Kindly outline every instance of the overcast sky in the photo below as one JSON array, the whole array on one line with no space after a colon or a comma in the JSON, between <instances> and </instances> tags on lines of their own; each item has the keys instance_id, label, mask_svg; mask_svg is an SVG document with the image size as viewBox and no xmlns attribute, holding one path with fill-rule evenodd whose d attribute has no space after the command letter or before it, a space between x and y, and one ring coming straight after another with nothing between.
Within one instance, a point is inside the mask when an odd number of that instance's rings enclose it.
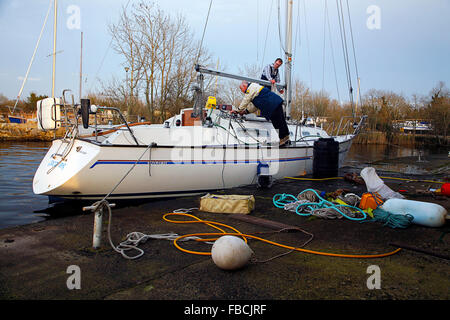
<instances>
[{"instance_id":1,"label":"overcast sky","mask_svg":"<svg viewBox=\"0 0 450 320\"><path fill-rule=\"evenodd\" d=\"M356 55L356 64L363 94L370 89L389 90L409 97L413 94L426 95L440 80L450 86L450 0L348 0ZM80 56L80 35L83 31L83 92L102 90L96 76L106 82L114 76L119 79L125 79L124 60L109 47L111 36L108 32L108 25L117 22L121 10L129 3L129 7L140 0L58 0L58 20L56 72L56 95L60 96L63 89L72 89L78 99ZM208 24L203 44L212 53L214 62L218 59L227 72L236 73L247 65L255 64L262 67L280 56L284 58L279 40L277 7L280 1L281 17L284 21L285 5L285 0L213 0ZM294 0L293 23L294 72L292 78L302 80L306 85L317 91L324 89L333 97L348 101L348 93L344 61L337 15L336 0ZM0 0L0 93L12 99L17 96L24 78L51 0ZM31 91L51 95L53 15L51 11L22 96L27 97ZM210 0L161 0L156 2L167 13L183 13L196 37L200 41L207 16ZM357 83L355 63L347 14L345 10L350 67L353 86L356 92ZM328 10L331 32L326 24L324 39L324 21L325 3ZM280 26L284 43L284 22ZM346 9L347 0L340 0ZM333 55L336 68L336 78L333 66Z\"/></svg>"}]
</instances>

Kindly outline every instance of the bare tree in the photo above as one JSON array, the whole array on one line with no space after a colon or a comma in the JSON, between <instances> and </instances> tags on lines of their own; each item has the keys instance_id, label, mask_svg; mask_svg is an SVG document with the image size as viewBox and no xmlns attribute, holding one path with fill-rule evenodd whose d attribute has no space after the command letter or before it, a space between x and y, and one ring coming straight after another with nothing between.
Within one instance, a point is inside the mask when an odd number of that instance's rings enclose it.
<instances>
[{"instance_id":1,"label":"bare tree","mask_svg":"<svg viewBox=\"0 0 450 320\"><path fill-rule=\"evenodd\" d=\"M114 41L113 42L113 49L125 58L124 69L126 71L127 79L125 87L127 88L125 92L125 98L127 100L127 111L129 112L134 100L137 96L136 88L137 88L141 79L144 65L140 59L137 59L141 35L134 20L130 18L124 7L120 17L119 23L110 25L109 29Z\"/></svg>"},{"instance_id":2,"label":"bare tree","mask_svg":"<svg viewBox=\"0 0 450 320\"><path fill-rule=\"evenodd\" d=\"M432 89L431 93L431 99L426 109L427 116L432 120L434 132L440 141L440 134L444 137L445 142L446 138L450 129L450 90L446 87L444 82L440 81L435 88Z\"/></svg>"},{"instance_id":3,"label":"bare tree","mask_svg":"<svg viewBox=\"0 0 450 320\"><path fill-rule=\"evenodd\" d=\"M310 95L310 91L305 85L305 84L298 79L295 79L293 83L294 83L292 95L292 99L291 106L292 106L291 115L292 119L295 119L300 120L304 117L305 113L305 102L307 102L307 99Z\"/></svg>"},{"instance_id":4,"label":"bare tree","mask_svg":"<svg viewBox=\"0 0 450 320\"><path fill-rule=\"evenodd\" d=\"M130 86L131 92L140 86L143 88L147 108L150 114L150 119L154 122L154 113L159 108L162 120L166 118L166 111L176 112L191 100L189 87L195 80L196 74L194 68L195 63L207 64L209 56L205 49L198 51L199 43L195 39L183 15L172 16L166 13L154 4L149 4L143 1L133 6L129 14L124 10L118 23L110 26L110 31L113 35L115 45L114 49L125 58L127 64L132 68ZM196 52L202 52L198 58Z\"/></svg>"}]
</instances>

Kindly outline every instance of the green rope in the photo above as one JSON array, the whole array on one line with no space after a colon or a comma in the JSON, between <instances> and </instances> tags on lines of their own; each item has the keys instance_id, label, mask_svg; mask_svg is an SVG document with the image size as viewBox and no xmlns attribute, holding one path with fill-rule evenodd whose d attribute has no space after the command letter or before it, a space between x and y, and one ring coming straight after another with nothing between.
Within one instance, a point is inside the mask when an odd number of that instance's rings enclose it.
<instances>
[{"instance_id":1,"label":"green rope","mask_svg":"<svg viewBox=\"0 0 450 320\"><path fill-rule=\"evenodd\" d=\"M370 221L376 222L374 221L378 221L384 223L384 226L388 226L392 228L405 228L409 227L412 222L414 218L412 215L408 214L403 215L401 214L394 214L386 211L380 208L378 208L373 211L374 218ZM362 222L366 222L368 221L364 221Z\"/></svg>"}]
</instances>

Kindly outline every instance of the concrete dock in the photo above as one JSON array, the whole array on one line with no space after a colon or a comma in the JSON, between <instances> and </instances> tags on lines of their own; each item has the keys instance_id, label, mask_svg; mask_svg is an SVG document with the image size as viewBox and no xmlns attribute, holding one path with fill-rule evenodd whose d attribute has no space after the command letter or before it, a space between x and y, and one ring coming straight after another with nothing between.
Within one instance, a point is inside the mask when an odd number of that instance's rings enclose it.
<instances>
[{"instance_id":1,"label":"concrete dock","mask_svg":"<svg viewBox=\"0 0 450 320\"><path fill-rule=\"evenodd\" d=\"M450 296L449 258L450 254L449 221L441 228L432 228L413 224L405 229L394 229L377 222L360 222L343 219L328 220L315 217L306 217L275 207L272 201L274 194L286 193L295 195L308 188L331 192L341 188L360 195L366 192L366 186L342 179L320 181L285 179L277 181L270 189L259 189L253 186L220 191L216 194L242 194L255 196L256 208L250 215L300 228L314 237L304 248L315 251L359 255L370 255L391 252L398 248L393 243L419 248L422 252L405 249L387 257L377 258L340 258L288 250L249 238L249 245L254 252L254 260L241 270L227 271L218 268L209 256L194 255L180 251L169 240L149 240L139 246L145 254L137 260L128 260L112 249L108 241L108 214L103 216L102 246L96 250L92 248L94 216L91 212L50 219L40 223L0 230L0 300L182 300L194 301L211 300L385 300L448 300ZM161 234L171 232L181 235L185 234L218 231L201 224L176 224L163 221L162 216L177 209L199 207L200 195L151 201L137 205L120 205L112 210L111 237L115 245L124 240L128 233L138 231L147 234ZM250 234L298 248L311 237L300 231L281 232L259 225L238 220L227 214L202 212L195 210L191 213L201 219L219 222L236 227L241 233ZM407 199L438 203L450 210L450 198L416 193L434 184L427 182L394 179L383 181L394 190L407 190ZM211 245L188 240L180 245L191 250L210 252ZM350 171L340 170L340 177ZM394 174L377 172L381 176ZM398 174L394 177L409 178ZM129 255L138 253L130 250Z\"/></svg>"}]
</instances>

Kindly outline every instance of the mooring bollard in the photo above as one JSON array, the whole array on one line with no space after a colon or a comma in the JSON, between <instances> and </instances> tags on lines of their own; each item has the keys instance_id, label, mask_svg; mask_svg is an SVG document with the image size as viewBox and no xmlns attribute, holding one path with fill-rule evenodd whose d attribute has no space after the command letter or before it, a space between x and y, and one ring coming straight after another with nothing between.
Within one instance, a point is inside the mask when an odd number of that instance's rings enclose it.
<instances>
[{"instance_id":1,"label":"mooring bollard","mask_svg":"<svg viewBox=\"0 0 450 320\"><path fill-rule=\"evenodd\" d=\"M101 208L95 212L94 222L93 239L93 248L96 249L100 248L101 244L102 221L103 213L103 208Z\"/></svg>"},{"instance_id":2,"label":"mooring bollard","mask_svg":"<svg viewBox=\"0 0 450 320\"><path fill-rule=\"evenodd\" d=\"M91 206L83 207L83 211L85 211L90 210L94 212L94 219L93 238L92 242L93 244L93 248L96 249L100 248L101 244L102 223L103 213L103 206L101 205L95 205L95 204ZM115 204L110 204L106 202L110 209L111 208L115 206Z\"/></svg>"}]
</instances>

